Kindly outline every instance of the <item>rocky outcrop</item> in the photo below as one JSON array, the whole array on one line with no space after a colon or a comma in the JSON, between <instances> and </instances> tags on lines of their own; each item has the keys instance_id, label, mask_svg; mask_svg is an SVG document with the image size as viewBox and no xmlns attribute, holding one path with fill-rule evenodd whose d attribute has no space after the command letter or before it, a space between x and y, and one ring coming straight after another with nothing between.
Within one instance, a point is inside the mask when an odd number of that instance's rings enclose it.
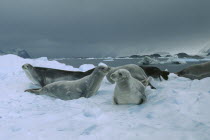
<instances>
[{"instance_id":1,"label":"rocky outcrop","mask_svg":"<svg viewBox=\"0 0 210 140\"><path fill-rule=\"evenodd\" d=\"M162 56L159 54L155 54L157 53L150 55L150 57L152 57L157 58Z\"/></svg>"},{"instance_id":2,"label":"rocky outcrop","mask_svg":"<svg viewBox=\"0 0 210 140\"><path fill-rule=\"evenodd\" d=\"M4 55L6 53L0 50L0 55Z\"/></svg>"},{"instance_id":3,"label":"rocky outcrop","mask_svg":"<svg viewBox=\"0 0 210 140\"><path fill-rule=\"evenodd\" d=\"M129 56L129 58L142 58L142 56L140 55L133 55Z\"/></svg>"},{"instance_id":4,"label":"rocky outcrop","mask_svg":"<svg viewBox=\"0 0 210 140\"><path fill-rule=\"evenodd\" d=\"M16 48L18 49L13 49L9 51L5 52L4 52L0 50L0 55L10 54L14 54L23 58L31 58L27 51L22 49Z\"/></svg>"},{"instance_id":5,"label":"rocky outcrop","mask_svg":"<svg viewBox=\"0 0 210 140\"><path fill-rule=\"evenodd\" d=\"M185 53L179 53L175 55L179 56L177 57L180 58L189 58L198 59L202 59L204 58L198 55L189 55Z\"/></svg>"}]
</instances>

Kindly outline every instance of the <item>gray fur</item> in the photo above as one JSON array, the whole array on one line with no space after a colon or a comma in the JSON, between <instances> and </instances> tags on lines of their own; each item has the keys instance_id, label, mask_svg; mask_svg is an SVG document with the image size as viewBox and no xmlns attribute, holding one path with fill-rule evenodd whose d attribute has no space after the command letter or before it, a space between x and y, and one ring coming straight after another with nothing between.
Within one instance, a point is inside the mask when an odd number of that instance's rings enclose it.
<instances>
[{"instance_id":1,"label":"gray fur","mask_svg":"<svg viewBox=\"0 0 210 140\"><path fill-rule=\"evenodd\" d=\"M146 80L148 77L142 68L137 65L133 64L128 64L126 65L125 65L117 67L112 67L110 71L106 76L107 79L110 83L114 84L115 82L115 81L111 79L110 75L116 71L120 69L125 69L129 71L131 75L131 76L140 81L145 85L146 85ZM153 88L154 88L150 83L148 84Z\"/></svg>"},{"instance_id":2,"label":"gray fur","mask_svg":"<svg viewBox=\"0 0 210 140\"><path fill-rule=\"evenodd\" d=\"M32 65L28 64L24 64L22 67L27 76L33 83L43 87L44 86L51 83L59 81L70 81L80 79L86 76L91 74L94 69L89 70L85 72L75 71L68 71L55 69L40 67L33 67Z\"/></svg>"},{"instance_id":3,"label":"gray fur","mask_svg":"<svg viewBox=\"0 0 210 140\"><path fill-rule=\"evenodd\" d=\"M86 76L81 79L72 81L60 81L52 83L47 85L42 88L38 89L30 89L25 91L41 95L48 95L52 97L59 98L63 100L67 100L76 99L82 97L88 98L94 95L95 95L98 90L105 75L109 72L110 68L106 66L97 66L99 67L95 68L91 75Z\"/></svg>"},{"instance_id":4,"label":"gray fur","mask_svg":"<svg viewBox=\"0 0 210 140\"><path fill-rule=\"evenodd\" d=\"M113 100L115 104L140 104L144 101L146 100L145 91L146 86L145 86L138 80L132 77L129 71L125 69L120 69L111 74L110 78L117 83L116 84L114 91L114 95ZM151 79L151 77L150 77L145 81L146 85L148 84Z\"/></svg>"},{"instance_id":5,"label":"gray fur","mask_svg":"<svg viewBox=\"0 0 210 140\"><path fill-rule=\"evenodd\" d=\"M175 73L179 76L188 78L192 80L197 79L199 80L207 77L210 77L210 62L205 62L207 63L197 64L193 65L188 67L177 73Z\"/></svg>"}]
</instances>

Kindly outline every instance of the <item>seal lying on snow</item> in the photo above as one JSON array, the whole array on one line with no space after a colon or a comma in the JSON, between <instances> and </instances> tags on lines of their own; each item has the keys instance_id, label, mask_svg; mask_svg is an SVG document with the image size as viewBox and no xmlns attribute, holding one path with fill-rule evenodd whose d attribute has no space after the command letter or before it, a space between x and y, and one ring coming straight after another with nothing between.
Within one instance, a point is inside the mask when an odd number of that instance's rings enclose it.
<instances>
[{"instance_id":1,"label":"seal lying on snow","mask_svg":"<svg viewBox=\"0 0 210 140\"><path fill-rule=\"evenodd\" d=\"M132 77L133 77L140 81L145 85L147 84L146 82L147 76L143 69L138 66L139 65L131 64L127 64L129 65L125 65L117 67L112 67L110 71L107 75L106 77L109 82L113 84L116 82L110 78L110 75L116 71L120 69L125 69L129 71ZM148 84L152 87L151 88L155 89L155 87L153 87L150 83Z\"/></svg>"},{"instance_id":2,"label":"seal lying on snow","mask_svg":"<svg viewBox=\"0 0 210 140\"><path fill-rule=\"evenodd\" d=\"M58 81L68 80L68 81L80 79L86 76L91 74L92 73L94 69L89 70L85 72L73 71L68 71L55 69L39 67L33 67L32 65L28 64L24 64L22 67L22 68L26 74L29 79L35 84L37 84L43 87L44 86L51 83Z\"/></svg>"},{"instance_id":3,"label":"seal lying on snow","mask_svg":"<svg viewBox=\"0 0 210 140\"><path fill-rule=\"evenodd\" d=\"M145 92L145 87L141 82L136 79L132 77L129 71L125 69L120 69L111 74L110 78L116 82L116 85L114 91L114 95L113 99L115 104L139 104L143 103L146 99ZM146 79L146 85L148 84L151 78L152 77L150 77Z\"/></svg>"},{"instance_id":4,"label":"seal lying on snow","mask_svg":"<svg viewBox=\"0 0 210 140\"><path fill-rule=\"evenodd\" d=\"M207 77L210 77L210 62L205 62L207 63L197 64L193 65L186 68L181 71L176 73L179 76L188 78L192 80L197 79L199 80Z\"/></svg>"},{"instance_id":5,"label":"seal lying on snow","mask_svg":"<svg viewBox=\"0 0 210 140\"><path fill-rule=\"evenodd\" d=\"M29 92L34 93L38 95L47 95L64 100L68 100L75 99L82 97L84 97L88 98L96 94L105 75L109 72L110 68L106 66L100 66L96 67L92 73L92 74L82 78L82 79L71 81L60 81L52 83L47 85L42 88L38 89L29 89L24 92Z\"/></svg>"},{"instance_id":6,"label":"seal lying on snow","mask_svg":"<svg viewBox=\"0 0 210 140\"><path fill-rule=\"evenodd\" d=\"M163 79L168 80L168 75L171 74L167 71L161 71L159 68L150 66L151 67L140 66L145 72L148 76L150 76L154 78L159 78L161 82L161 77L162 75Z\"/></svg>"}]
</instances>

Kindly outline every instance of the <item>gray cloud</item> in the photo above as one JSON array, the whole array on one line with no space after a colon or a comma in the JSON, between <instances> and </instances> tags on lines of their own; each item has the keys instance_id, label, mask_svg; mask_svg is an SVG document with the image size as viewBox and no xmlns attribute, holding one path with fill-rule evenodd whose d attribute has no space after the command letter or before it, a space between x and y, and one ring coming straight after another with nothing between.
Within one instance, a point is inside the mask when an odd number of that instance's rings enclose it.
<instances>
[{"instance_id":1,"label":"gray cloud","mask_svg":"<svg viewBox=\"0 0 210 140\"><path fill-rule=\"evenodd\" d=\"M179 51L194 52L200 49L200 47L210 39L210 1L206 0L149 0L61 0L21 0L17 1L1 0L0 3L0 49L18 48L22 48L26 49L34 56L64 57L79 56L92 56L125 55L135 53L148 53L158 51L165 51L175 52Z\"/></svg>"}]
</instances>

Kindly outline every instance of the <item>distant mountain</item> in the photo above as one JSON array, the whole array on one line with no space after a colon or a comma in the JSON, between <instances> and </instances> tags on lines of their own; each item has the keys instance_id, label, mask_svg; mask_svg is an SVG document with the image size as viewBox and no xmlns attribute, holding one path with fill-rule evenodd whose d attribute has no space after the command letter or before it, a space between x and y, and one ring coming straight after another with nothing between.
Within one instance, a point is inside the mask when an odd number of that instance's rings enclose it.
<instances>
[{"instance_id":1,"label":"distant mountain","mask_svg":"<svg viewBox=\"0 0 210 140\"><path fill-rule=\"evenodd\" d=\"M177 57L180 58L189 58L191 56L185 53L179 53L175 55L179 56Z\"/></svg>"},{"instance_id":2,"label":"distant mountain","mask_svg":"<svg viewBox=\"0 0 210 140\"><path fill-rule=\"evenodd\" d=\"M14 49L9 52L16 55L17 55L23 58L31 58L29 54L28 54L26 50L21 49L17 48L18 49Z\"/></svg>"},{"instance_id":3,"label":"distant mountain","mask_svg":"<svg viewBox=\"0 0 210 140\"><path fill-rule=\"evenodd\" d=\"M31 58L27 51L22 49L16 48L17 49L13 49L9 51L5 52L4 52L0 50L0 55L10 54L14 54L23 58Z\"/></svg>"},{"instance_id":4,"label":"distant mountain","mask_svg":"<svg viewBox=\"0 0 210 140\"><path fill-rule=\"evenodd\" d=\"M143 58L147 56L152 58L156 58L161 57L161 55L156 53L155 54L147 55L132 55L128 57L131 58Z\"/></svg>"},{"instance_id":5,"label":"distant mountain","mask_svg":"<svg viewBox=\"0 0 210 140\"><path fill-rule=\"evenodd\" d=\"M133 55L129 56L129 58L142 58L142 56L140 55Z\"/></svg>"},{"instance_id":6,"label":"distant mountain","mask_svg":"<svg viewBox=\"0 0 210 140\"><path fill-rule=\"evenodd\" d=\"M191 58L198 59L202 59L203 57L196 55L189 55L186 53L179 53L175 55L179 56L177 57L180 58Z\"/></svg>"},{"instance_id":7,"label":"distant mountain","mask_svg":"<svg viewBox=\"0 0 210 140\"><path fill-rule=\"evenodd\" d=\"M167 55L164 57L172 57L172 55Z\"/></svg>"},{"instance_id":8,"label":"distant mountain","mask_svg":"<svg viewBox=\"0 0 210 140\"><path fill-rule=\"evenodd\" d=\"M0 50L0 55L4 55L6 53Z\"/></svg>"},{"instance_id":9,"label":"distant mountain","mask_svg":"<svg viewBox=\"0 0 210 140\"><path fill-rule=\"evenodd\" d=\"M170 53L168 52L157 52L154 54L160 54L158 55L165 56L170 55Z\"/></svg>"},{"instance_id":10,"label":"distant mountain","mask_svg":"<svg viewBox=\"0 0 210 140\"><path fill-rule=\"evenodd\" d=\"M153 58L161 57L161 55L156 53L151 55L149 56L151 57L155 57Z\"/></svg>"},{"instance_id":11,"label":"distant mountain","mask_svg":"<svg viewBox=\"0 0 210 140\"><path fill-rule=\"evenodd\" d=\"M199 54L203 55L207 55L210 54L210 42L208 43L203 47L205 48L202 48L199 52Z\"/></svg>"}]
</instances>

